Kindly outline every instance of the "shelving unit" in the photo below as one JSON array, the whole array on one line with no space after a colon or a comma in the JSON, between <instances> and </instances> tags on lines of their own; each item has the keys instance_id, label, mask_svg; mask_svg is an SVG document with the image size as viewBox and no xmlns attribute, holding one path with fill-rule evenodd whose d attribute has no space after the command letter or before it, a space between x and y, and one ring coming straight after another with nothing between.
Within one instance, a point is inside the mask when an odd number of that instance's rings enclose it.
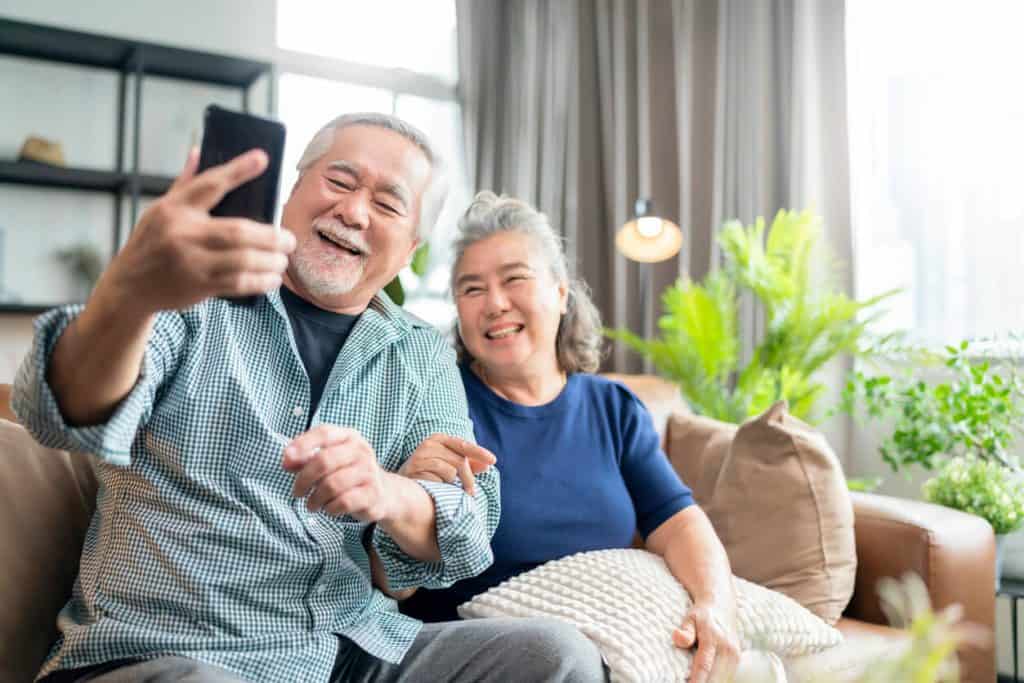
<instances>
[{"instance_id":1,"label":"shelving unit","mask_svg":"<svg viewBox=\"0 0 1024 683\"><path fill-rule=\"evenodd\" d=\"M51 166L34 162L0 161L0 183L107 193L112 195L114 203L112 246L115 251L122 242L122 202L127 198L131 201L130 226L137 221L140 196L157 196L165 192L173 181L172 177L142 174L139 168L143 103L143 83L148 75L236 88L241 91L243 110L249 111L251 86L262 77L267 76L267 111L274 111L275 97L274 67L269 63L33 24L0 18L0 54L114 71L118 73L118 99L116 127L116 167L110 170ZM0 303L0 313L35 313L49 306ZM125 146L129 131L132 148L132 168L126 168ZM133 108L128 112L129 77L133 77Z\"/></svg>"}]
</instances>

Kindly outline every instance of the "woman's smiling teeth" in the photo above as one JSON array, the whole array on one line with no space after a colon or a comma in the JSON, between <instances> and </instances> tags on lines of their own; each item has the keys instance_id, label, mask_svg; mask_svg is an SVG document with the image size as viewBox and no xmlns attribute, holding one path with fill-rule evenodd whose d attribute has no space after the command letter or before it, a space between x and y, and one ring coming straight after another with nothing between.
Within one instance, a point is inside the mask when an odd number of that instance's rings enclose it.
<instances>
[{"instance_id":1,"label":"woman's smiling teeth","mask_svg":"<svg viewBox=\"0 0 1024 683\"><path fill-rule=\"evenodd\" d=\"M523 325L510 325L488 330L485 334L486 337L493 340L506 338L522 331L524 327Z\"/></svg>"}]
</instances>

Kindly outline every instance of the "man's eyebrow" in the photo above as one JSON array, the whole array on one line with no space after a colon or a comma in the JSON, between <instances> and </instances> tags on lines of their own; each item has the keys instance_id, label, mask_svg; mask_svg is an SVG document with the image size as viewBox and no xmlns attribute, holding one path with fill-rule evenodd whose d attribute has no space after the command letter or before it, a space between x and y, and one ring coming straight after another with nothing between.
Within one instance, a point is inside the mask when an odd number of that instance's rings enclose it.
<instances>
[{"instance_id":1,"label":"man's eyebrow","mask_svg":"<svg viewBox=\"0 0 1024 683\"><path fill-rule=\"evenodd\" d=\"M357 180L360 176L360 169L352 163L342 160L331 161L327 166L328 170L335 170L347 173L357 178Z\"/></svg>"}]
</instances>

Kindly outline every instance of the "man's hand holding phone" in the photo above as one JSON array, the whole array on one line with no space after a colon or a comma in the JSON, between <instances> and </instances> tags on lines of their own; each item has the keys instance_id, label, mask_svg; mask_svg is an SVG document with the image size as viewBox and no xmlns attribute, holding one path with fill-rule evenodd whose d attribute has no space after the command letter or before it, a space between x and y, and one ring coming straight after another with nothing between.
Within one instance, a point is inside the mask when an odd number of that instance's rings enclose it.
<instances>
[{"instance_id":1,"label":"man's hand holding phone","mask_svg":"<svg viewBox=\"0 0 1024 683\"><path fill-rule=\"evenodd\" d=\"M292 232L243 218L210 216L210 212L227 193L263 173L268 163L266 152L256 149L198 174L199 152L192 148L183 171L168 191L144 212L124 247L113 260L98 283L95 295L116 301L120 310L145 315L162 310L183 309L212 297L237 297L264 293L279 286L295 241Z\"/></svg>"}]
</instances>

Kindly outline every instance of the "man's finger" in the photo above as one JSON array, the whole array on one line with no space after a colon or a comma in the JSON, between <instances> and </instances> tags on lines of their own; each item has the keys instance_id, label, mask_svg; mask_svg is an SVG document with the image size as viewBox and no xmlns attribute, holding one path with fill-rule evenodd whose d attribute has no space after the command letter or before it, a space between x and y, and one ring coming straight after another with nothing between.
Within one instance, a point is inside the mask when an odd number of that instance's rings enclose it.
<instances>
[{"instance_id":1,"label":"man's finger","mask_svg":"<svg viewBox=\"0 0 1024 683\"><path fill-rule=\"evenodd\" d=\"M260 295L278 288L282 283L282 277L279 273L267 272L244 272L221 275L211 280L209 286L214 296L237 297L245 296Z\"/></svg>"},{"instance_id":2,"label":"man's finger","mask_svg":"<svg viewBox=\"0 0 1024 683\"><path fill-rule=\"evenodd\" d=\"M254 249L239 249L230 251L218 252L214 254L209 263L209 273L213 278L240 273L269 273L280 274L284 272L288 264L288 257L283 253Z\"/></svg>"},{"instance_id":3,"label":"man's finger","mask_svg":"<svg viewBox=\"0 0 1024 683\"><path fill-rule=\"evenodd\" d=\"M371 498L371 490L369 486L364 485L353 488L336 497L330 501L323 507L322 511L333 516L341 516L347 514L356 514L365 511L369 508L369 502Z\"/></svg>"},{"instance_id":4,"label":"man's finger","mask_svg":"<svg viewBox=\"0 0 1024 683\"><path fill-rule=\"evenodd\" d=\"M168 193L174 192L190 181L194 177L199 161L199 149L193 145L189 149L184 167L181 172L169 188Z\"/></svg>"},{"instance_id":5,"label":"man's finger","mask_svg":"<svg viewBox=\"0 0 1024 683\"><path fill-rule=\"evenodd\" d=\"M313 456L314 452L329 446L344 443L361 437L356 430L335 425L322 424L307 431L294 439L286 445L283 455L283 465L286 470L293 471L298 469L303 465Z\"/></svg>"},{"instance_id":6,"label":"man's finger","mask_svg":"<svg viewBox=\"0 0 1024 683\"><path fill-rule=\"evenodd\" d=\"M206 248L216 250L255 249L290 254L296 246L295 235L288 229L277 230L273 226L241 218L212 218L206 222L202 243Z\"/></svg>"},{"instance_id":7,"label":"man's finger","mask_svg":"<svg viewBox=\"0 0 1024 683\"><path fill-rule=\"evenodd\" d=\"M188 204L202 209L209 210L216 206L227 193L263 173L268 163L268 157L262 149L253 149L221 165L205 170L180 186L182 199Z\"/></svg>"},{"instance_id":8,"label":"man's finger","mask_svg":"<svg viewBox=\"0 0 1024 683\"><path fill-rule=\"evenodd\" d=\"M321 480L335 472L352 464L357 459L357 454L343 445L339 445L319 451L307 461L298 472L293 483L292 493L296 497L302 497L308 494Z\"/></svg>"},{"instance_id":9,"label":"man's finger","mask_svg":"<svg viewBox=\"0 0 1024 683\"><path fill-rule=\"evenodd\" d=\"M367 482L369 474L365 469L352 467L341 467L330 472L317 483L314 491L307 501L307 509L313 512L328 507L331 502L346 495L350 491L363 485Z\"/></svg>"},{"instance_id":10,"label":"man's finger","mask_svg":"<svg viewBox=\"0 0 1024 683\"><path fill-rule=\"evenodd\" d=\"M462 457L467 458L478 466L483 465L482 471L487 467L496 463L496 457L488 450L480 446L459 438L450 435L442 434L437 434L441 443Z\"/></svg>"}]
</instances>

